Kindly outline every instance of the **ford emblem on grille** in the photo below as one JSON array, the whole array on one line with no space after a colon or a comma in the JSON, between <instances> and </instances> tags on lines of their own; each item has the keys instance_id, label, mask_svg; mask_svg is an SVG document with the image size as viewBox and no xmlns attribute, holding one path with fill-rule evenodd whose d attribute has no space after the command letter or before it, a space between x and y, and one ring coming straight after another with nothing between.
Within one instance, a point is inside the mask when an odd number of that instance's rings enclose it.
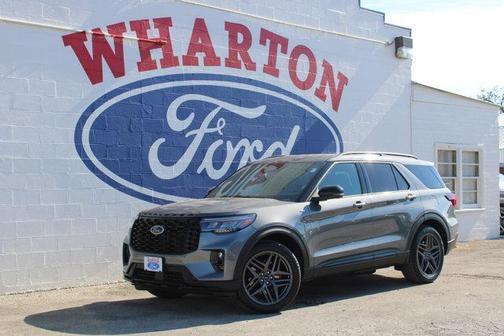
<instances>
[{"instance_id":1,"label":"ford emblem on grille","mask_svg":"<svg viewBox=\"0 0 504 336\"><path fill-rule=\"evenodd\" d=\"M165 230L163 226L161 225L155 225L150 228L150 232L154 235L158 235L162 234Z\"/></svg>"}]
</instances>

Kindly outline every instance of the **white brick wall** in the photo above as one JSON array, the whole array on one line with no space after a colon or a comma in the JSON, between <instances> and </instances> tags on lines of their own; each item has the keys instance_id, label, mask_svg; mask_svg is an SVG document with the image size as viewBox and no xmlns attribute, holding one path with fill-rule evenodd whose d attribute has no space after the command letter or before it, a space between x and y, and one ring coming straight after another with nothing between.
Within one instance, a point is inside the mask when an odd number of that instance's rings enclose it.
<instances>
[{"instance_id":1,"label":"white brick wall","mask_svg":"<svg viewBox=\"0 0 504 336\"><path fill-rule=\"evenodd\" d=\"M135 41L125 41L126 76L115 80L105 68L103 84L91 86L70 48L64 46L61 38L67 31L0 21L0 38L3 42L0 57L0 227L0 293L121 280L120 245L133 216L140 210L154 206L110 187L89 171L76 152L74 141L75 126L84 109L99 96L119 86L143 78L172 72L163 70L139 74L136 70L138 51ZM319 63L325 57L350 78L338 113L329 114L343 134L346 149L410 151L410 70L411 62L394 58L394 47L372 42L323 33L174 1L135 3L128 1L31 1L5 0L0 2L0 17L51 25L58 25L88 30L117 22L171 15L178 21L180 34L175 40L174 47L180 56L190 30L189 24L180 22L196 16L205 16L218 53L225 53L227 48L221 26L225 20L245 23L257 30L262 26L287 36L292 44L305 43L316 52ZM388 41L399 35L409 35L409 30L384 24L381 14L359 8L357 0L277 1L219 1L205 0L204 3L290 23ZM227 73L267 81L291 91L311 101L325 111L330 111L330 104L314 100L313 94L298 91L285 77L274 79L259 73L245 74L239 70L216 69ZM389 136L392 129L407 141L398 142ZM285 58L281 57L280 67L285 70ZM159 58L159 53L153 51L153 58Z\"/></svg>"},{"instance_id":2,"label":"white brick wall","mask_svg":"<svg viewBox=\"0 0 504 336\"><path fill-rule=\"evenodd\" d=\"M413 84L412 120L413 138L413 152L421 157L434 162L436 153L436 144L452 144L460 146L480 146L482 159L480 171L482 179L481 209L458 210L456 215L460 225L459 234L462 241L494 238L499 236L499 215L498 166L499 161L498 148L498 108L493 106L417 84Z\"/></svg>"}]
</instances>

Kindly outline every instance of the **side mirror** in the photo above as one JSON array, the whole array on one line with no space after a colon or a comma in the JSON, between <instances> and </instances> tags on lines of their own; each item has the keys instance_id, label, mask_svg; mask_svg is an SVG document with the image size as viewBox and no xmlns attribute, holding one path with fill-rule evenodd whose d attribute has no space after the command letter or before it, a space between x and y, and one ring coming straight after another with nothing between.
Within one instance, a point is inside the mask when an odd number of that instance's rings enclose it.
<instances>
[{"instance_id":1,"label":"side mirror","mask_svg":"<svg viewBox=\"0 0 504 336\"><path fill-rule=\"evenodd\" d=\"M340 198L344 197L344 190L340 185L337 185L333 186L327 186L320 189L319 188L318 195L318 201L323 201L331 199Z\"/></svg>"}]
</instances>

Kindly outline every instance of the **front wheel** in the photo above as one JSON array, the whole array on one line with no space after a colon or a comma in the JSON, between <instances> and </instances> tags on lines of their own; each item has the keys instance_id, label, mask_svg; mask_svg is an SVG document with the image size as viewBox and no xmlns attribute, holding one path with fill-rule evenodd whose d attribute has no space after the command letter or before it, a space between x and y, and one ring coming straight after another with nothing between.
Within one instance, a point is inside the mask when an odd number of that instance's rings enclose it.
<instances>
[{"instance_id":1,"label":"front wheel","mask_svg":"<svg viewBox=\"0 0 504 336\"><path fill-rule=\"evenodd\" d=\"M408 263L403 267L402 272L404 276L408 281L421 284L430 283L436 280L441 272L444 260L444 247L442 239L437 230L432 227L424 227L417 233L415 237L409 253Z\"/></svg>"},{"instance_id":2,"label":"front wheel","mask_svg":"<svg viewBox=\"0 0 504 336\"><path fill-rule=\"evenodd\" d=\"M264 242L257 245L250 253L247 257L241 278L241 284L239 292L239 296L241 300L248 308L261 313L269 313L276 312L293 302L299 290L301 282L301 272L299 263L292 251L282 244L274 242Z\"/></svg>"}]
</instances>

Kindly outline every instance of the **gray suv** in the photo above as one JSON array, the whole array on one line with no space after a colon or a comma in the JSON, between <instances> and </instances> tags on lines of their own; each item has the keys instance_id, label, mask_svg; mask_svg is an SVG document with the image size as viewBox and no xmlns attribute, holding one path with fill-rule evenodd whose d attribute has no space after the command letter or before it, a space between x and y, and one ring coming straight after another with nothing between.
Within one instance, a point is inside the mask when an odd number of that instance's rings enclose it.
<instances>
[{"instance_id":1,"label":"gray suv","mask_svg":"<svg viewBox=\"0 0 504 336\"><path fill-rule=\"evenodd\" d=\"M145 290L161 298L181 297L189 292L212 291L235 292L246 306L258 312L273 312L279 310L294 301L302 282L322 276L338 273L371 273L380 268L393 266L402 272L407 280L416 283L431 283L438 277L442 269L444 257L456 244L458 225L454 213L456 198L445 185L431 162L423 161L406 154L367 152L348 152L343 154L299 155L273 157L251 163L236 172L207 194L207 198L164 205L140 213L124 241L123 250L124 277L138 289Z\"/></svg>"}]
</instances>

